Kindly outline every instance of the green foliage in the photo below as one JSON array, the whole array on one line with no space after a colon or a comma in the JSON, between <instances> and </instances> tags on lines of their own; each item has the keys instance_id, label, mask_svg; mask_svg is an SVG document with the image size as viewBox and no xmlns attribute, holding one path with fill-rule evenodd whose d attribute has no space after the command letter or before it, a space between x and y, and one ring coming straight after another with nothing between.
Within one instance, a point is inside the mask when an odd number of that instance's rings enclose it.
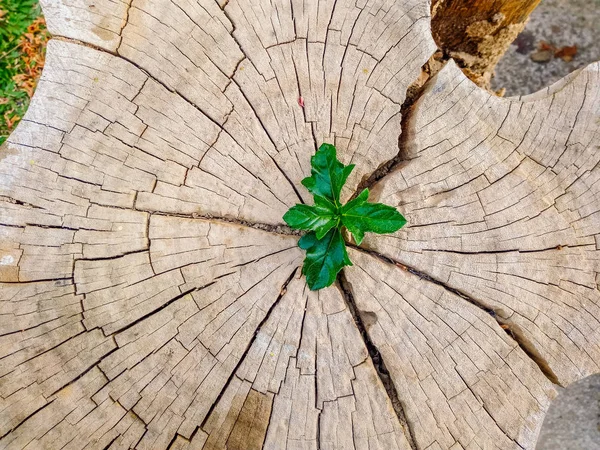
<instances>
[{"instance_id":1,"label":"green foliage","mask_svg":"<svg viewBox=\"0 0 600 450\"><path fill-rule=\"evenodd\" d=\"M28 106L31 92L23 88L15 77L22 73L31 73L32 65L38 61L29 63L28 58L24 58L21 42L22 37L28 32L28 28L41 14L41 10L38 4L38 0L0 0L0 144L5 140L16 123L24 114Z\"/></svg>"},{"instance_id":2,"label":"green foliage","mask_svg":"<svg viewBox=\"0 0 600 450\"><path fill-rule=\"evenodd\" d=\"M302 183L315 197L320 196L325 198L338 207L341 190L351 172L355 166L353 165L345 166L337 160L335 146L328 144L322 144L317 152L311 159L312 168L310 177L305 178Z\"/></svg>"},{"instance_id":3,"label":"green foliage","mask_svg":"<svg viewBox=\"0 0 600 450\"><path fill-rule=\"evenodd\" d=\"M306 250L306 256L303 267L302 272L306 277L309 287L313 290L317 290L329 286L334 282L338 272L346 265L352 265L347 253L346 248L340 228L332 228L321 240L317 239L316 235L313 231L305 235L300 239L299 244L300 248Z\"/></svg>"},{"instance_id":4,"label":"green foliage","mask_svg":"<svg viewBox=\"0 0 600 450\"><path fill-rule=\"evenodd\" d=\"M365 232L372 232L380 234L392 233L403 227L406 223L405 218L394 208L390 206L378 203L367 203L369 189L364 189L358 197L346 204L341 210L341 217L342 223L352 234L357 244L360 245L364 237Z\"/></svg>"},{"instance_id":5,"label":"green foliage","mask_svg":"<svg viewBox=\"0 0 600 450\"><path fill-rule=\"evenodd\" d=\"M311 160L311 176L302 180L302 184L314 195L314 205L298 204L288 210L283 218L291 228L310 231L299 240L299 247L307 251L302 271L311 290L317 290L332 285L342 267L352 265L348 256L342 232L344 227L352 234L359 246L366 232L373 232L381 234L395 232L406 224L405 218L393 207L379 203L368 203L369 190L365 189L354 199L342 206L340 200L340 196L342 188L355 165L344 166L337 158L335 146L323 143Z\"/></svg>"}]
</instances>

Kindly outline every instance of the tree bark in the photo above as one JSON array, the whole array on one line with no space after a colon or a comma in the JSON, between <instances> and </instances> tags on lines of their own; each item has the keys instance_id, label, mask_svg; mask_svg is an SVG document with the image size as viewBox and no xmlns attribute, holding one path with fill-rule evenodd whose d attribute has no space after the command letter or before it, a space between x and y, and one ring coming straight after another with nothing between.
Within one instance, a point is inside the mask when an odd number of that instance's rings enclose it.
<instances>
[{"instance_id":1,"label":"tree bark","mask_svg":"<svg viewBox=\"0 0 600 450\"><path fill-rule=\"evenodd\" d=\"M491 1L477 0L434 0L432 4L432 30L434 38L439 47L444 51L445 55L454 59L469 78L480 86L489 89L495 66L519 33L523 30L529 16L541 0L495 0Z\"/></svg>"},{"instance_id":2,"label":"tree bark","mask_svg":"<svg viewBox=\"0 0 600 450\"><path fill-rule=\"evenodd\" d=\"M46 66L27 115L0 150L0 448L219 449L447 449L470 448L533 449L545 413L558 388L600 370L600 152L596 151L600 128L600 64L594 64L542 92L516 100L499 98L473 85L451 60L429 80L422 68L438 48L432 38L427 0L349 2L318 0L285 2L134 0L130 3L96 2L94 9L67 0L43 2L51 32ZM281 221L286 209L309 198L300 181L309 174L311 156L322 141L335 144L342 162L358 164L342 195L349 199L361 187L371 188L371 198L397 207L408 218L408 226L392 236L370 236L348 250L354 266L345 269L333 287L311 293L300 271L304 254L297 246L299 236Z\"/></svg>"}]
</instances>

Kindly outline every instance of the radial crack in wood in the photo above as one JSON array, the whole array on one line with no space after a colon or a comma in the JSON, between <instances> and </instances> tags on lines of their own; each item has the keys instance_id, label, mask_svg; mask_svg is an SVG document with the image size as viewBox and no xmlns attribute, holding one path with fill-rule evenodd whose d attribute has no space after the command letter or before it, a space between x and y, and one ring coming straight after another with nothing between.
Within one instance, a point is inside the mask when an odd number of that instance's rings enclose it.
<instances>
[{"instance_id":1,"label":"radial crack in wood","mask_svg":"<svg viewBox=\"0 0 600 450\"><path fill-rule=\"evenodd\" d=\"M501 99L490 95L469 82L452 62L431 83L413 110L409 126L412 137L410 158L373 188L374 199L398 206L406 214L409 225L393 236L368 236L364 245L403 264L410 266L473 298L491 310L523 339L564 385L600 370L600 295L598 284L600 269L600 197L599 193L600 131L600 65L592 65L543 92L518 99Z\"/></svg>"},{"instance_id":2,"label":"radial crack in wood","mask_svg":"<svg viewBox=\"0 0 600 450\"><path fill-rule=\"evenodd\" d=\"M157 216L152 218L149 231L153 242L150 250L111 259L77 261L75 268L76 297L71 283L51 290L51 283L23 284L2 286L3 309L11 311L18 305L29 320L27 332L14 334L14 327L6 329L2 349L10 354L3 359L2 374L3 422L0 426L2 434L16 427L27 430L29 421L36 422L45 410L29 415L71 389L68 384L95 364L107 379L102 389L95 390L87 414L109 415L115 423L103 425L113 434L118 429L128 430L118 419L131 421L130 410L144 423L137 448L165 448L177 432L189 436L202 421L247 347L252 336L278 296L281 287L298 266L300 253L294 237L284 237L248 228L199 220ZM66 435L38 435L41 448L61 448L68 436L77 436L78 442L85 443L90 436L84 422L68 420L70 427ZM27 314L28 309L48 307L50 300L56 307L60 302L65 304L63 315L53 319L60 309L44 314ZM7 445L19 436L12 432L6 439ZM121 414L116 418L109 411L116 408ZM245 246L236 245L242 238ZM166 247L164 241L172 238Z\"/></svg>"},{"instance_id":3,"label":"radial crack in wood","mask_svg":"<svg viewBox=\"0 0 600 450\"><path fill-rule=\"evenodd\" d=\"M436 48L430 33L428 2L421 0L385 4L373 0L357 6L349 1L322 0L254 5L229 0L222 11L214 0L202 0L193 3L170 0L132 0L118 53L145 71L169 89L175 91L213 121L222 126L233 111L237 111L245 121L251 118L259 122L261 130L250 128L258 135L257 143L301 191L300 180L310 173L309 155L323 141L335 144L344 164L355 163L357 167L344 194L348 198L359 181L398 153L398 137L401 124L400 110L407 89ZM230 136L242 146L240 152L251 152L248 131ZM172 195L179 201L190 202L190 190L171 190L163 196ZM77 39L93 43L83 32ZM231 153L231 143L226 141L227 153ZM252 111L242 111L246 103ZM90 21L89 29L97 25Z\"/></svg>"},{"instance_id":4,"label":"radial crack in wood","mask_svg":"<svg viewBox=\"0 0 600 450\"><path fill-rule=\"evenodd\" d=\"M383 387L379 380L357 329L338 289L334 288L316 293L308 290L304 281L296 278L289 285L280 302L259 332L255 341L211 414L190 441L183 436L178 436L173 449L206 448L249 449L314 448L357 448L410 449L402 428Z\"/></svg>"},{"instance_id":5,"label":"radial crack in wood","mask_svg":"<svg viewBox=\"0 0 600 450\"><path fill-rule=\"evenodd\" d=\"M234 86L228 89L237 105L223 128L209 119L178 95L170 92L134 66L114 56L77 45L52 40L48 47L47 65L28 114L17 131L9 139L10 150L0 163L0 194L49 210L53 214L85 217L91 204L173 213L196 213L280 225L284 212L299 200L293 188L269 155L266 135L251 115L251 110ZM93 228L97 223L70 218L69 228Z\"/></svg>"},{"instance_id":6,"label":"radial crack in wood","mask_svg":"<svg viewBox=\"0 0 600 450\"><path fill-rule=\"evenodd\" d=\"M373 343L380 352L396 388L418 448L466 448L473 446L484 448L533 448L547 407L556 394L555 388L520 348L488 314L441 287L423 280L394 266L355 250L350 251L354 267L345 269L347 277L359 314L369 317L366 328Z\"/></svg>"}]
</instances>

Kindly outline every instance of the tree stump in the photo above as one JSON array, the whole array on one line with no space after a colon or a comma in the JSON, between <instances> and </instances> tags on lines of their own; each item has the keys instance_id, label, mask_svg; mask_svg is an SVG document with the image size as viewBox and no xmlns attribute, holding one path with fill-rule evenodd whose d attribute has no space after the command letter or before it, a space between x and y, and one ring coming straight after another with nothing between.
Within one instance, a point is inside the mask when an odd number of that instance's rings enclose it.
<instances>
[{"instance_id":1,"label":"tree stump","mask_svg":"<svg viewBox=\"0 0 600 450\"><path fill-rule=\"evenodd\" d=\"M451 62L429 81L422 67L437 49L431 36L429 2L302 0L265 2L196 0L42 1L51 33L45 71L26 117L0 151L0 449L386 449L534 448L545 411L561 387L600 370L600 84L598 63L543 91L523 98L500 99L477 87ZM370 186L373 200L396 206L408 218L408 226L393 236L371 236L349 252L355 266L345 269L336 285L316 293L308 290L298 268L303 258L296 235L282 223L287 208L310 198L299 182L310 171L310 157L321 142L336 144L341 162L358 164L343 194L350 199L358 187Z\"/></svg>"}]
</instances>

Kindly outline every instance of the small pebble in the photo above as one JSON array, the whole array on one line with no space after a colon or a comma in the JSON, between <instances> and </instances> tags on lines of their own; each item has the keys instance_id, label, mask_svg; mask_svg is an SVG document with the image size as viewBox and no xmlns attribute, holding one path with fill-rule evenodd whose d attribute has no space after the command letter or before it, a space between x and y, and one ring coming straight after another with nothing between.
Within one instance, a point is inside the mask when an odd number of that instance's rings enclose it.
<instances>
[{"instance_id":1,"label":"small pebble","mask_svg":"<svg viewBox=\"0 0 600 450\"><path fill-rule=\"evenodd\" d=\"M553 56L553 52L549 50L540 50L535 52L530 55L531 60L537 63L544 63L549 62L552 58Z\"/></svg>"}]
</instances>

